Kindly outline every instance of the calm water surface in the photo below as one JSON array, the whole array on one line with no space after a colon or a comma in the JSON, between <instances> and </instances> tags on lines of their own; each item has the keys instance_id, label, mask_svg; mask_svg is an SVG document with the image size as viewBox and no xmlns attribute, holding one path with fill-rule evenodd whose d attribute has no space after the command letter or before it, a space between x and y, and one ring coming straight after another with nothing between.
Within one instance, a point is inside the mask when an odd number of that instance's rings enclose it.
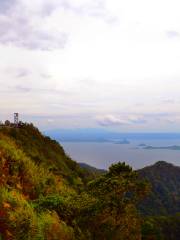
<instances>
[{"instance_id":1,"label":"calm water surface","mask_svg":"<svg viewBox=\"0 0 180 240\"><path fill-rule=\"evenodd\" d=\"M61 142L67 154L71 156L71 158L79 162L83 162L98 168L107 169L111 164L119 161L123 161L131 165L134 169L138 169L152 164L160 160L163 160L180 166L180 151L176 150L166 150L162 149L154 150L137 149L138 145L143 143L147 145L150 145L155 147L160 146L169 146L176 145L180 146L180 140L156 140L152 141L140 141L142 142L133 141L129 144L125 145L110 143L75 142Z\"/></svg>"}]
</instances>

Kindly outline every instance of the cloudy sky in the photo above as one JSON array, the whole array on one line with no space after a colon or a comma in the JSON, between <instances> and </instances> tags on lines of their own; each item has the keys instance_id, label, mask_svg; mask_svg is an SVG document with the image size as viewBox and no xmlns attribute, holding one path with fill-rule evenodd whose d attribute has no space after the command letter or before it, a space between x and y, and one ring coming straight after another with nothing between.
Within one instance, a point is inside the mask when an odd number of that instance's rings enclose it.
<instances>
[{"instance_id":1,"label":"cloudy sky","mask_svg":"<svg viewBox=\"0 0 180 240\"><path fill-rule=\"evenodd\" d=\"M180 4L179 0L35 0L0 0L0 110L0 119L12 118L11 113L20 112L22 120L33 122L42 129L61 128L72 128L76 127L89 128L103 127L120 131L180 131L180 16L179 12Z\"/></svg>"}]
</instances>

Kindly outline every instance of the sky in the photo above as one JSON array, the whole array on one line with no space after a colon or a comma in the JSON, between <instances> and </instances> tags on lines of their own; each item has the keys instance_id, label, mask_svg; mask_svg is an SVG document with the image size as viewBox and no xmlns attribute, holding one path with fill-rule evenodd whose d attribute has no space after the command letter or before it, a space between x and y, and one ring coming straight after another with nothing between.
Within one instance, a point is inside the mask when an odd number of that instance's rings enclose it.
<instances>
[{"instance_id":1,"label":"sky","mask_svg":"<svg viewBox=\"0 0 180 240\"><path fill-rule=\"evenodd\" d=\"M180 16L179 12L180 4L179 0L60 0L0 0L0 120L13 119L13 112L19 112L22 120L32 122L42 129L65 128L103 128L126 132L180 132Z\"/></svg>"}]
</instances>

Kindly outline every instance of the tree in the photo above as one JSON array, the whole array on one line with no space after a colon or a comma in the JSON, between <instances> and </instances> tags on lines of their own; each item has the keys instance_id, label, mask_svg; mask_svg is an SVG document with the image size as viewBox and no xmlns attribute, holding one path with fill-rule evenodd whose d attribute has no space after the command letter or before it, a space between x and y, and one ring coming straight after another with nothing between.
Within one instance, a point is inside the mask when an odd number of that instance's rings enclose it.
<instances>
[{"instance_id":1,"label":"tree","mask_svg":"<svg viewBox=\"0 0 180 240\"><path fill-rule=\"evenodd\" d=\"M108 173L103 175L99 178L89 183L89 187L88 190L92 197L96 199L95 203L88 206L88 216L86 226L90 227L89 231L93 233L93 239L98 239L129 240L137 240L141 239L141 224L139 216L136 208L136 204L149 192L149 186L146 182L139 179L137 173L130 167L124 163L118 163L110 166ZM87 213L83 215L87 215Z\"/></svg>"},{"instance_id":2,"label":"tree","mask_svg":"<svg viewBox=\"0 0 180 240\"><path fill-rule=\"evenodd\" d=\"M12 123L8 120L6 120L5 123L6 126L10 126L11 124Z\"/></svg>"}]
</instances>

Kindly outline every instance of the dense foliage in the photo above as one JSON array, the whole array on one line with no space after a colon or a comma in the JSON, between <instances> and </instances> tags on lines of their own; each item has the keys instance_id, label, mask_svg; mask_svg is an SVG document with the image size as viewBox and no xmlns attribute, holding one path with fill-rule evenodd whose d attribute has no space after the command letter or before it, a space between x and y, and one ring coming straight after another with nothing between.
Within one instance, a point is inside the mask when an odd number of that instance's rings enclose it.
<instances>
[{"instance_id":1,"label":"dense foliage","mask_svg":"<svg viewBox=\"0 0 180 240\"><path fill-rule=\"evenodd\" d=\"M180 234L180 214L176 214L172 216L156 216L146 217L142 226L142 240L179 240Z\"/></svg>"},{"instance_id":2,"label":"dense foliage","mask_svg":"<svg viewBox=\"0 0 180 240\"><path fill-rule=\"evenodd\" d=\"M146 195L149 190L149 185L143 180L137 177L137 173L133 171L130 167L120 163L111 166L107 173L99 174L93 174L87 170L80 168L78 164L70 159L65 153L63 149L56 141L44 136L31 124L21 124L21 128L7 127L0 128L0 171L1 175L0 182L0 238L10 240L42 240L54 240L58 239L65 240L95 240L118 239L122 240L129 239L140 240L142 235L141 232L142 220L137 211L136 206L141 199Z\"/></svg>"},{"instance_id":3,"label":"dense foliage","mask_svg":"<svg viewBox=\"0 0 180 240\"><path fill-rule=\"evenodd\" d=\"M174 214L178 212L180 212L180 167L175 166L169 163L163 162L164 161L160 161L158 162L152 166L146 167L145 168L138 171L139 175L144 178L145 178L150 182L152 186L152 190L151 192L145 200L141 203L140 208L141 212L146 215L161 215Z\"/></svg>"}]
</instances>

